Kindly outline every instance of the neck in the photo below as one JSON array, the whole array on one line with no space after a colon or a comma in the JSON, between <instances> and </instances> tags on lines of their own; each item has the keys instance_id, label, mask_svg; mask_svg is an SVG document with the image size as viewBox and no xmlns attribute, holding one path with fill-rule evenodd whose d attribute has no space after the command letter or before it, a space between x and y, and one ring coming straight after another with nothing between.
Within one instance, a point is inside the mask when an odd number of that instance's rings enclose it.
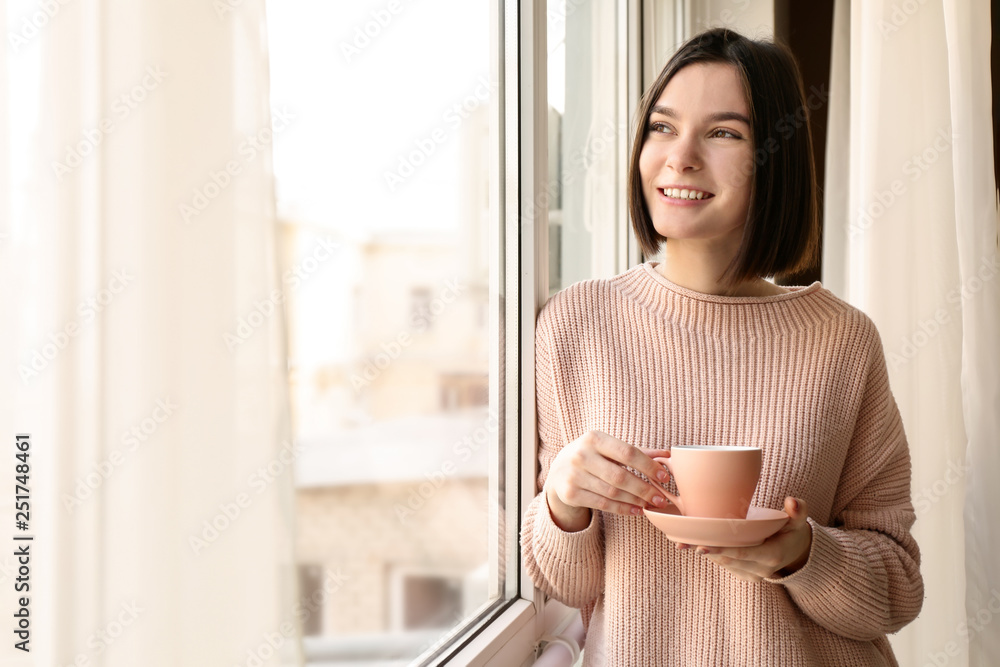
<instances>
[{"instance_id":1,"label":"neck","mask_svg":"<svg viewBox=\"0 0 1000 667\"><path fill-rule=\"evenodd\" d=\"M655 268L668 280L687 289L706 294L737 296L764 296L785 293L786 290L761 278L731 286L724 283L719 280L735 255L736 248L725 248L715 244L699 243L684 239L671 239L665 245L665 261Z\"/></svg>"}]
</instances>

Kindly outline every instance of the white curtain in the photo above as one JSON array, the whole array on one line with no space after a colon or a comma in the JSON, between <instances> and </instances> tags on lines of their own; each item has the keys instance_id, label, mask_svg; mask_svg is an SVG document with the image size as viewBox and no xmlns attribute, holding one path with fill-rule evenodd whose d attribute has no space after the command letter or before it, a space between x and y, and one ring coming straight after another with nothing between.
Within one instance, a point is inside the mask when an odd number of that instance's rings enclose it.
<instances>
[{"instance_id":1,"label":"white curtain","mask_svg":"<svg viewBox=\"0 0 1000 667\"><path fill-rule=\"evenodd\" d=\"M298 452L289 444L283 311L279 289L270 151L271 129L263 0L106 0L6 2L1 141L11 164L0 171L3 211L0 244L3 313L0 411L2 554L13 552L14 433L31 433L31 568L31 654L13 650L9 628L0 656L2 664L142 666L301 664L298 624L309 612L294 603L291 464ZM0 613L9 622L18 605L5 580ZM9 580L10 562L0 555L0 575Z\"/></svg>"},{"instance_id":2,"label":"white curtain","mask_svg":"<svg viewBox=\"0 0 1000 667\"><path fill-rule=\"evenodd\" d=\"M839 0L836 5L825 201L824 283L838 294L865 310L880 327L893 388L903 416L914 461L913 495L917 518L914 531L922 550L926 597L921 616L892 639L901 665L970 665L984 667L1000 664L1000 414L1000 276L996 182L993 169L990 62L990 3L985 0L928 0L909 2Z\"/></svg>"}]
</instances>

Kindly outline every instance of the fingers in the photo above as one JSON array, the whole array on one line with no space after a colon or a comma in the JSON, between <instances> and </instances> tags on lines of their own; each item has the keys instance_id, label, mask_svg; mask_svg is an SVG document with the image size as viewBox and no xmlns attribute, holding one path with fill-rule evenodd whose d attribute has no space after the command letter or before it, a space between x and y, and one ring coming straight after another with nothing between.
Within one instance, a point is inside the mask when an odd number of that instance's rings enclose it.
<instances>
[{"instance_id":1,"label":"fingers","mask_svg":"<svg viewBox=\"0 0 1000 667\"><path fill-rule=\"evenodd\" d=\"M783 529L758 546L742 548L697 547L696 553L704 556L736 575L746 574L756 577L786 576L803 567L808 559L811 543L811 528L807 521L807 507L804 500L788 496L785 501L784 508L790 519Z\"/></svg>"},{"instance_id":2,"label":"fingers","mask_svg":"<svg viewBox=\"0 0 1000 667\"><path fill-rule=\"evenodd\" d=\"M669 478L669 473L663 465L654 461L650 454L669 457L669 451L637 447L628 444L609 435L592 431L591 436L598 452L605 458L630 467L646 476L650 480L654 482L666 482Z\"/></svg>"},{"instance_id":3,"label":"fingers","mask_svg":"<svg viewBox=\"0 0 1000 667\"><path fill-rule=\"evenodd\" d=\"M560 501L571 507L582 507L627 515L641 514L642 508L649 506L662 507L666 505L665 493L656 481L669 479L669 472L660 464L655 462L641 449L598 431L590 431L566 447L558 456L552 467L547 485L551 485ZM664 450L648 449L653 454L666 454ZM648 481L631 471L637 471L646 476Z\"/></svg>"},{"instance_id":4,"label":"fingers","mask_svg":"<svg viewBox=\"0 0 1000 667\"><path fill-rule=\"evenodd\" d=\"M800 528L807 523L807 508L805 500L792 497L786 497L784 504L784 511L790 516L790 521L786 524L784 532L789 532Z\"/></svg>"},{"instance_id":5,"label":"fingers","mask_svg":"<svg viewBox=\"0 0 1000 667\"><path fill-rule=\"evenodd\" d=\"M761 549L761 547L739 548L700 547L696 548L695 553L702 556L723 567L736 576L746 581L758 581L773 574L781 565L779 556L770 549Z\"/></svg>"},{"instance_id":6,"label":"fingers","mask_svg":"<svg viewBox=\"0 0 1000 667\"><path fill-rule=\"evenodd\" d=\"M638 446L634 447L642 452L642 453L651 458L670 458L670 449L658 449Z\"/></svg>"},{"instance_id":7,"label":"fingers","mask_svg":"<svg viewBox=\"0 0 1000 667\"><path fill-rule=\"evenodd\" d=\"M575 469L571 476L570 483L577 497L568 500L574 504L580 504L604 511L611 511L622 514L631 514L631 507L642 508L648 503L643 494L652 496L647 484L623 468L606 460L602 459L590 463L590 466ZM630 505L623 512L620 505Z\"/></svg>"},{"instance_id":8,"label":"fingers","mask_svg":"<svg viewBox=\"0 0 1000 667\"><path fill-rule=\"evenodd\" d=\"M630 502L629 501L613 500L605 495L584 489L578 489L575 494L574 504L599 510L608 513L632 516L640 515L645 504L640 498Z\"/></svg>"},{"instance_id":9,"label":"fingers","mask_svg":"<svg viewBox=\"0 0 1000 667\"><path fill-rule=\"evenodd\" d=\"M771 571L767 570L752 563L747 563L736 561L731 561L719 556L710 555L701 556L713 562L741 580L754 582L758 582L771 575Z\"/></svg>"},{"instance_id":10,"label":"fingers","mask_svg":"<svg viewBox=\"0 0 1000 667\"><path fill-rule=\"evenodd\" d=\"M606 434L594 431L584 436L580 453L579 467L586 469L605 484L604 488L592 485L587 488L612 500L634 502L641 507L648 505L659 507L666 504L665 497L661 488L652 482L646 482L623 466L630 467L641 472L651 480L667 479L667 471L659 464L655 463L637 448ZM640 499L637 503L629 496Z\"/></svg>"}]
</instances>

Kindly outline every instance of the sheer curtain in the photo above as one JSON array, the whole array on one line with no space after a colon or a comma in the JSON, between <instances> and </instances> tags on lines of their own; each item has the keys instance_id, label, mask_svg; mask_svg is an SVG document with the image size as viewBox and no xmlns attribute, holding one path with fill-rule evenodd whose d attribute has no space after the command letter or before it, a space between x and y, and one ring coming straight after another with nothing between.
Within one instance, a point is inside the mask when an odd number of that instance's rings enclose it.
<instances>
[{"instance_id":1,"label":"sheer curtain","mask_svg":"<svg viewBox=\"0 0 1000 667\"><path fill-rule=\"evenodd\" d=\"M136 666L300 664L298 624L310 611L294 605L291 465L299 452L288 442L283 313L276 258L270 140L289 110L270 110L263 0L80 1L74 2L7 2L1 120L8 164L0 172L4 211L0 240L3 307L1 437L11 444L15 433L31 433L31 565L31 653L16 651L8 640L0 651L3 664ZM0 499L6 554L14 524L13 493ZM4 445L0 474L7 488L14 474L13 448ZM0 611L9 620L16 609L12 593L0 596ZM10 562L0 559L0 577L9 578Z\"/></svg>"},{"instance_id":2,"label":"sheer curtain","mask_svg":"<svg viewBox=\"0 0 1000 667\"><path fill-rule=\"evenodd\" d=\"M842 1L836 7L826 190L824 280L829 287L873 316L882 335L894 392L902 412L913 455L913 490L917 521L914 530L922 549L926 596L922 616L892 639L901 665L971 665L978 667L1000 664L1000 532L1000 358L1000 267L997 248L998 220L992 149L990 58L990 5L987 1L929 0L918 3Z\"/></svg>"}]
</instances>

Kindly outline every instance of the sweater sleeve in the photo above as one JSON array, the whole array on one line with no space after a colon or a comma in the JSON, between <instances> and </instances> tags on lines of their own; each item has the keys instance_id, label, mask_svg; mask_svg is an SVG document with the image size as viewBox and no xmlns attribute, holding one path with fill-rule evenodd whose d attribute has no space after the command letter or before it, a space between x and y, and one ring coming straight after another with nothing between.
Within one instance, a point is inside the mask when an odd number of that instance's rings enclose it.
<instances>
[{"instance_id":1,"label":"sweater sleeve","mask_svg":"<svg viewBox=\"0 0 1000 667\"><path fill-rule=\"evenodd\" d=\"M570 606L581 608L595 601L604 589L604 552L603 533L599 511L592 512L591 522L584 530L570 533L562 530L553 521L544 493L538 493L528 506L522 525L521 548L527 571L537 587L547 595ZM560 401L554 369L555 360L552 345L552 333L549 325L550 309L546 308L540 315L536 329L535 358L537 425L539 436L538 459L539 464L538 489L542 488L553 460L567 441L560 417Z\"/></svg>"},{"instance_id":2,"label":"sweater sleeve","mask_svg":"<svg viewBox=\"0 0 1000 667\"><path fill-rule=\"evenodd\" d=\"M923 583L919 568L919 549L910 532L915 516L910 493L911 465L908 447L899 411L890 392L883 351L875 333L876 346L869 363L869 371L860 408L830 517L830 525L822 525L810 518L813 534L811 550L806 565L788 577L768 580L783 585L801 610L815 622L834 633L854 640L870 640L898 630L917 616L923 604Z\"/></svg>"}]
</instances>

